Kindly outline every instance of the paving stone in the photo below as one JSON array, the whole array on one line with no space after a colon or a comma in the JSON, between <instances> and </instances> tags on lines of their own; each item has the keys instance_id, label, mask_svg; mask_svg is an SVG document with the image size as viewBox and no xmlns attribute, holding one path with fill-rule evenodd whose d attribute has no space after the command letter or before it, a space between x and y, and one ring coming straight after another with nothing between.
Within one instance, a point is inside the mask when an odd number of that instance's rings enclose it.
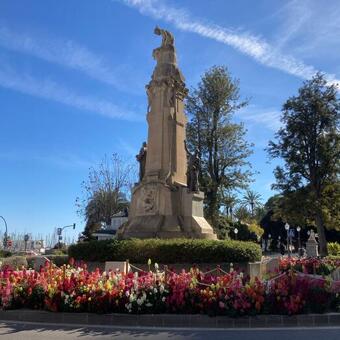
<instances>
[{"instance_id":1,"label":"paving stone","mask_svg":"<svg viewBox=\"0 0 340 340\"><path fill-rule=\"evenodd\" d=\"M250 318L250 327L266 327L266 325L267 319L265 315L259 315Z\"/></svg>"},{"instance_id":2,"label":"paving stone","mask_svg":"<svg viewBox=\"0 0 340 340\"><path fill-rule=\"evenodd\" d=\"M196 314L198 315L190 315L190 327L207 327L207 328L216 326L216 317L210 317L207 315L202 315Z\"/></svg>"},{"instance_id":3,"label":"paving stone","mask_svg":"<svg viewBox=\"0 0 340 340\"><path fill-rule=\"evenodd\" d=\"M298 326L314 326L314 315L299 315L297 316Z\"/></svg>"},{"instance_id":4,"label":"paving stone","mask_svg":"<svg viewBox=\"0 0 340 340\"><path fill-rule=\"evenodd\" d=\"M227 316L220 316L216 317L216 327L221 328L234 328L235 326L235 319Z\"/></svg>"},{"instance_id":5,"label":"paving stone","mask_svg":"<svg viewBox=\"0 0 340 340\"><path fill-rule=\"evenodd\" d=\"M297 316L282 316L283 326L293 327L298 325L298 321Z\"/></svg>"},{"instance_id":6,"label":"paving stone","mask_svg":"<svg viewBox=\"0 0 340 340\"><path fill-rule=\"evenodd\" d=\"M280 315L267 315L266 318L266 326L269 327L278 327L283 325L282 320L282 316Z\"/></svg>"},{"instance_id":7,"label":"paving stone","mask_svg":"<svg viewBox=\"0 0 340 340\"><path fill-rule=\"evenodd\" d=\"M111 325L124 326L139 326L138 321L138 315L132 314L112 314L111 317Z\"/></svg>"},{"instance_id":8,"label":"paving stone","mask_svg":"<svg viewBox=\"0 0 340 340\"><path fill-rule=\"evenodd\" d=\"M142 314L138 316L138 324L141 326L158 327L162 327L163 325L163 319L162 315L158 314L146 314L142 315Z\"/></svg>"},{"instance_id":9,"label":"paving stone","mask_svg":"<svg viewBox=\"0 0 340 340\"><path fill-rule=\"evenodd\" d=\"M64 323L77 324L88 324L88 313L63 313L63 321Z\"/></svg>"},{"instance_id":10,"label":"paving stone","mask_svg":"<svg viewBox=\"0 0 340 340\"><path fill-rule=\"evenodd\" d=\"M170 314L165 314L167 315L163 315L163 325L166 327L190 327L190 315Z\"/></svg>"},{"instance_id":11,"label":"paving stone","mask_svg":"<svg viewBox=\"0 0 340 340\"><path fill-rule=\"evenodd\" d=\"M250 326L250 318L248 317L238 317L240 318L236 318L234 323L236 328L244 328L242 327L249 328Z\"/></svg>"},{"instance_id":12,"label":"paving stone","mask_svg":"<svg viewBox=\"0 0 340 340\"><path fill-rule=\"evenodd\" d=\"M329 325L334 326L340 326L340 314L334 313L330 314L329 315Z\"/></svg>"},{"instance_id":13,"label":"paving stone","mask_svg":"<svg viewBox=\"0 0 340 340\"><path fill-rule=\"evenodd\" d=\"M98 325L111 325L112 321L112 314L99 314L91 313L93 314L88 314L88 323L89 325L93 324Z\"/></svg>"},{"instance_id":14,"label":"paving stone","mask_svg":"<svg viewBox=\"0 0 340 340\"><path fill-rule=\"evenodd\" d=\"M315 314L314 316L314 320L315 326L328 326L329 322L328 317L328 315L321 315Z\"/></svg>"}]
</instances>

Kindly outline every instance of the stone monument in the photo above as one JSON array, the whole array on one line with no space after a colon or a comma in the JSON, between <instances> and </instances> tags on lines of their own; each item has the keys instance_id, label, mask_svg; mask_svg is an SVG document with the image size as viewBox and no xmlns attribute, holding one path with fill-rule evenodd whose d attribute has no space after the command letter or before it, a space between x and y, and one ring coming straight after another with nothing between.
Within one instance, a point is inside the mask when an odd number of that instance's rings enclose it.
<instances>
[{"instance_id":1,"label":"stone monument","mask_svg":"<svg viewBox=\"0 0 340 340\"><path fill-rule=\"evenodd\" d=\"M128 222L121 227L118 233L118 238L177 238L181 237L207 239L216 239L216 235L212 228L203 216L203 204L204 194L198 189L198 177L199 161L197 153L190 154L186 147L186 123L187 119L184 112L184 99L188 91L185 86L184 78L177 64L173 35L167 31L156 27L154 33L163 37L161 46L153 50L153 57L157 63L150 82L146 87L148 102L147 120L148 124L148 141L143 143L141 150L137 156L140 166L140 180L132 190L132 198Z\"/></svg>"},{"instance_id":2,"label":"stone monument","mask_svg":"<svg viewBox=\"0 0 340 340\"><path fill-rule=\"evenodd\" d=\"M307 257L318 257L318 242L316 241L315 234L313 230L311 230L310 235L306 243L306 251Z\"/></svg>"}]
</instances>

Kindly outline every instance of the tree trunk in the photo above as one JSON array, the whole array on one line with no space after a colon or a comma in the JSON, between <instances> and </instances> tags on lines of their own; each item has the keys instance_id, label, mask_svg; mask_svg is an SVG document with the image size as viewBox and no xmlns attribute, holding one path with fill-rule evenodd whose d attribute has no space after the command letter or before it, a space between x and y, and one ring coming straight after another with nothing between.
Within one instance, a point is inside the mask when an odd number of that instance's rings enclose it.
<instances>
[{"instance_id":1,"label":"tree trunk","mask_svg":"<svg viewBox=\"0 0 340 340\"><path fill-rule=\"evenodd\" d=\"M217 189L215 190L213 189L207 193L207 200L208 204L207 209L207 217L212 223L212 227L214 227L215 222L218 215L218 206Z\"/></svg>"},{"instance_id":2,"label":"tree trunk","mask_svg":"<svg viewBox=\"0 0 340 340\"><path fill-rule=\"evenodd\" d=\"M323 223L322 215L320 210L317 210L315 218L315 220L317 228L319 242L320 250L320 256L323 257L327 256L328 255L327 244L325 233L325 229Z\"/></svg>"}]
</instances>

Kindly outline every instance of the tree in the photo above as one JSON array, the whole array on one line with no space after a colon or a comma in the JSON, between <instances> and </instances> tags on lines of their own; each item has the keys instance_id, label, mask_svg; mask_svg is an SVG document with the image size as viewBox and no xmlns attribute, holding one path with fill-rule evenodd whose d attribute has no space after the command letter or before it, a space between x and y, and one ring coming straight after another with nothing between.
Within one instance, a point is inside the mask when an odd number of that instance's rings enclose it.
<instances>
[{"instance_id":1,"label":"tree","mask_svg":"<svg viewBox=\"0 0 340 340\"><path fill-rule=\"evenodd\" d=\"M250 209L251 216L254 217L255 210L256 208L260 208L262 206L261 199L261 195L251 190L247 190L245 196L244 194L243 198L241 202L244 207L249 207Z\"/></svg>"},{"instance_id":2,"label":"tree","mask_svg":"<svg viewBox=\"0 0 340 340\"><path fill-rule=\"evenodd\" d=\"M191 119L187 126L187 142L190 150L198 150L201 166L199 180L201 189L205 192L206 200L206 213L213 225L218 215L221 202L221 193L229 192L236 188L245 188L249 182L251 177L250 164L247 159L252 152L250 149L251 145L245 140L245 130L242 124L236 124L231 121L233 113L246 105L246 102L240 100L238 80L232 79L227 68L214 66L203 75L197 88L193 89L186 102L186 111Z\"/></svg>"},{"instance_id":3,"label":"tree","mask_svg":"<svg viewBox=\"0 0 340 340\"><path fill-rule=\"evenodd\" d=\"M285 196L303 188L309 193L305 195L310 202L319 237L320 249L321 256L327 256L327 245L325 235L325 218L323 208L326 197L326 188L339 182L340 158L340 138L339 134L340 102L338 98L336 85L328 85L323 75L318 73L312 79L305 82L298 92L298 96L290 97L283 106L281 120L283 125L276 134L276 142L270 141L268 148L269 155L274 158L281 158L284 163L283 167L279 166L274 171L277 183L272 187L279 190Z\"/></svg>"},{"instance_id":4,"label":"tree","mask_svg":"<svg viewBox=\"0 0 340 340\"><path fill-rule=\"evenodd\" d=\"M252 219L250 214L248 210L244 206L240 205L235 209L234 216L238 221L243 222L248 222Z\"/></svg>"},{"instance_id":5,"label":"tree","mask_svg":"<svg viewBox=\"0 0 340 340\"><path fill-rule=\"evenodd\" d=\"M239 202L239 200L236 195L229 192L226 193L222 191L221 194L221 206L224 207L224 213L227 217L232 219L233 217L233 213L236 206Z\"/></svg>"},{"instance_id":6,"label":"tree","mask_svg":"<svg viewBox=\"0 0 340 340\"><path fill-rule=\"evenodd\" d=\"M128 207L129 203L127 198L129 193L135 172L133 166L123 161L117 154L113 154L110 160L106 156L97 169L91 168L89 172L88 179L82 183L83 189L83 200L77 199L78 211L85 218L86 222L84 233L85 236L90 237L92 233L99 229L102 223L110 224L112 216Z\"/></svg>"}]
</instances>

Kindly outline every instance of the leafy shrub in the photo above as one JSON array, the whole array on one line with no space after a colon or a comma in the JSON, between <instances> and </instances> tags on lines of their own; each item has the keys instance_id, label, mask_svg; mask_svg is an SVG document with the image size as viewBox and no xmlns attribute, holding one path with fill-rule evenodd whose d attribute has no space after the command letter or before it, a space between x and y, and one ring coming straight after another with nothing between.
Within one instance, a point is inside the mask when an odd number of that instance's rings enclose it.
<instances>
[{"instance_id":1,"label":"leafy shrub","mask_svg":"<svg viewBox=\"0 0 340 340\"><path fill-rule=\"evenodd\" d=\"M329 255L334 256L340 256L340 244L336 242L330 242L332 243L328 243L327 248L328 246L328 251Z\"/></svg>"},{"instance_id":2,"label":"leafy shrub","mask_svg":"<svg viewBox=\"0 0 340 340\"><path fill-rule=\"evenodd\" d=\"M214 227L219 239L235 239L245 241L252 241L257 242L263 234L264 230L257 224L255 222L250 224L244 223L239 221L235 222L231 221L228 217L224 216L219 216L216 223ZM236 237L233 229L238 228L238 233Z\"/></svg>"},{"instance_id":3,"label":"leafy shrub","mask_svg":"<svg viewBox=\"0 0 340 340\"><path fill-rule=\"evenodd\" d=\"M9 267L13 269L19 268L23 267L21 266L27 267L28 265L26 258L27 257L21 256L11 256L13 257L9 257L2 259L2 267Z\"/></svg>"},{"instance_id":4,"label":"leafy shrub","mask_svg":"<svg viewBox=\"0 0 340 340\"><path fill-rule=\"evenodd\" d=\"M6 258L11 256L12 254L10 251L6 250L2 250L4 249L0 250L0 258Z\"/></svg>"},{"instance_id":5,"label":"leafy shrub","mask_svg":"<svg viewBox=\"0 0 340 340\"><path fill-rule=\"evenodd\" d=\"M65 265L63 264L68 264L69 260L69 259L68 255L47 255L46 258L47 258L55 264L55 265L60 266Z\"/></svg>"},{"instance_id":6,"label":"leafy shrub","mask_svg":"<svg viewBox=\"0 0 340 340\"><path fill-rule=\"evenodd\" d=\"M134 263L146 263L150 257L153 262L168 264L175 263L207 263L230 262L252 262L261 259L261 251L259 246L251 242L247 242L228 240L218 241L214 240L182 239L163 240L159 239L147 239L143 240L135 239L130 240L117 240L91 241L77 244L69 247L69 256L77 260L106 262L107 261L123 261L127 259Z\"/></svg>"}]
</instances>

